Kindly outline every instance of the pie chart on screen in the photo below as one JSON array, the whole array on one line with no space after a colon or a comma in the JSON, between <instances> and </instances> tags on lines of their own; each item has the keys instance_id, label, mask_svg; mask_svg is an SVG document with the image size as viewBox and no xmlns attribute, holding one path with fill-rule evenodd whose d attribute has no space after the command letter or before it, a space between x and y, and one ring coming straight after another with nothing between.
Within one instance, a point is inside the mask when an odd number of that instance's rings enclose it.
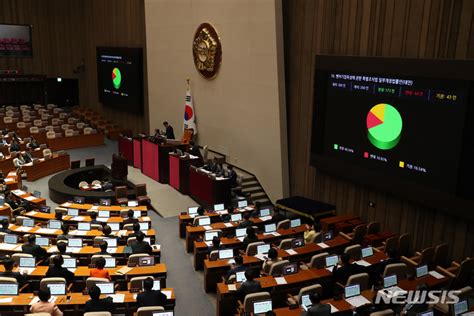
<instances>
[{"instance_id":1,"label":"pie chart on screen","mask_svg":"<svg viewBox=\"0 0 474 316\"><path fill-rule=\"evenodd\" d=\"M119 89L121 85L121 73L119 69L118 68L114 68L112 71L112 79L113 85L115 89Z\"/></svg>"},{"instance_id":2,"label":"pie chart on screen","mask_svg":"<svg viewBox=\"0 0 474 316\"><path fill-rule=\"evenodd\" d=\"M401 116L397 109L391 105L386 103L381 103L372 107L367 115L366 122L368 133L368 138L372 145L382 150L388 150L394 148L399 143L401 136L403 125L403 121Z\"/></svg>"}]
</instances>

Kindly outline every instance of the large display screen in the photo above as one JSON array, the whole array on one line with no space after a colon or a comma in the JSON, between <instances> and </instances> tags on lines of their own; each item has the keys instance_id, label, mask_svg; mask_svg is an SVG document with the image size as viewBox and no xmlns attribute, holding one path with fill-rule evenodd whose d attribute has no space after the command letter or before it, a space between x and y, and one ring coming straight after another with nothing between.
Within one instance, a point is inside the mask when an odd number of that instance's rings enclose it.
<instances>
[{"instance_id":1,"label":"large display screen","mask_svg":"<svg viewBox=\"0 0 474 316\"><path fill-rule=\"evenodd\" d=\"M97 47L97 61L99 101L105 105L124 110L134 112L143 112L143 73L142 48L113 48Z\"/></svg>"},{"instance_id":2,"label":"large display screen","mask_svg":"<svg viewBox=\"0 0 474 316\"><path fill-rule=\"evenodd\" d=\"M407 60L396 59L317 56L317 63L315 75L315 100L313 116L312 164L336 172L340 175L359 180L375 187L410 194L420 200L428 199L430 194L442 193L445 198L458 197L465 199L474 199L474 187L466 182L465 174L473 174L471 164L466 164L466 159L473 156L472 136L467 133L472 129L473 81L462 77L469 67L459 68L460 62ZM455 67L460 73L453 74Z\"/></svg>"},{"instance_id":3,"label":"large display screen","mask_svg":"<svg viewBox=\"0 0 474 316\"><path fill-rule=\"evenodd\" d=\"M0 24L0 57L32 57L31 25L2 24Z\"/></svg>"}]
</instances>

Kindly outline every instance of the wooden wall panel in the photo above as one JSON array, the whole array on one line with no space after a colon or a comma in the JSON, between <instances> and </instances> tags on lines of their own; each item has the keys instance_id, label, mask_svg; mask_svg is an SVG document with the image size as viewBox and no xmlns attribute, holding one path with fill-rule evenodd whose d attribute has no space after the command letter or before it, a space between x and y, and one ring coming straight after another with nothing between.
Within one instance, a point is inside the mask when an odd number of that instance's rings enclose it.
<instances>
[{"instance_id":1,"label":"wooden wall panel","mask_svg":"<svg viewBox=\"0 0 474 316\"><path fill-rule=\"evenodd\" d=\"M311 123L313 102L314 64L316 54L340 54L347 55L434 58L474 58L474 1L470 0L283 0L284 17L286 84L291 194L304 196L337 205L339 212L348 212L358 214L367 221L377 220L381 222L384 228L399 233L409 232L413 237L413 248L418 249L444 242L449 242L453 259L474 255L474 223L453 217L448 213L424 207L410 201L402 200L386 192L380 192L355 183L326 174L310 166L309 160L310 154ZM375 207L369 207L369 201L375 202Z\"/></svg>"}]
</instances>

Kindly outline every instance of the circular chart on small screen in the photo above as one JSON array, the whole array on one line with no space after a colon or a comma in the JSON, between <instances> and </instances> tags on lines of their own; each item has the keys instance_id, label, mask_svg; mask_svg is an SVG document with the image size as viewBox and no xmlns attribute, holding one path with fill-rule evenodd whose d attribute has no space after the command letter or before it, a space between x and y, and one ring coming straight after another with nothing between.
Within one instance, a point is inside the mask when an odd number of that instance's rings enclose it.
<instances>
[{"instance_id":1,"label":"circular chart on small screen","mask_svg":"<svg viewBox=\"0 0 474 316\"><path fill-rule=\"evenodd\" d=\"M114 68L112 71L112 79L113 85L115 89L119 89L121 85L121 79L122 81L121 74L121 73L119 69L118 68Z\"/></svg>"},{"instance_id":2,"label":"circular chart on small screen","mask_svg":"<svg viewBox=\"0 0 474 316\"><path fill-rule=\"evenodd\" d=\"M394 148L399 143L401 136L403 125L403 121L401 116L397 109L391 105L386 103L381 103L372 107L367 115L366 122L368 133L368 138L372 145L382 150L388 150Z\"/></svg>"}]
</instances>

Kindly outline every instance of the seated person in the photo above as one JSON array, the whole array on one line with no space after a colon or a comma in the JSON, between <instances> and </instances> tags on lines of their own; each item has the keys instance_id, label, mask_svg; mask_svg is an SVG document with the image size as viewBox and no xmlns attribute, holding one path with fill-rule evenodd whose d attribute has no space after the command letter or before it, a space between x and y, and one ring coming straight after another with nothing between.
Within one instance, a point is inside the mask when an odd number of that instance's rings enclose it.
<instances>
[{"instance_id":1,"label":"seated person","mask_svg":"<svg viewBox=\"0 0 474 316\"><path fill-rule=\"evenodd\" d=\"M105 255L110 254L107 251L108 245L107 241L103 240L101 241L100 241L99 245L100 251L94 254Z\"/></svg>"},{"instance_id":2,"label":"seated person","mask_svg":"<svg viewBox=\"0 0 474 316\"><path fill-rule=\"evenodd\" d=\"M282 214L281 210L277 207L275 207L273 211L274 215L272 217L272 223L273 221L276 225L277 224L281 221L285 220L286 219L285 215Z\"/></svg>"},{"instance_id":3,"label":"seated person","mask_svg":"<svg viewBox=\"0 0 474 316\"><path fill-rule=\"evenodd\" d=\"M36 235L34 234L30 234L27 239L26 243L22 245L22 251L25 253L33 255L36 259L40 259L45 257L47 253L45 249L40 246L35 244L36 240Z\"/></svg>"},{"instance_id":4,"label":"seated person","mask_svg":"<svg viewBox=\"0 0 474 316\"><path fill-rule=\"evenodd\" d=\"M29 145L28 143L28 147L34 150L34 149L39 148L40 145L39 144L36 139L32 136L31 135L31 139Z\"/></svg>"},{"instance_id":5,"label":"seated person","mask_svg":"<svg viewBox=\"0 0 474 316\"><path fill-rule=\"evenodd\" d=\"M215 173L216 177L224 177L225 175L225 171L222 163L218 163L214 173Z\"/></svg>"},{"instance_id":6,"label":"seated person","mask_svg":"<svg viewBox=\"0 0 474 316\"><path fill-rule=\"evenodd\" d=\"M94 211L90 213L90 220L91 218L90 224L102 224L101 222L97 220L98 213Z\"/></svg>"},{"instance_id":7,"label":"seated person","mask_svg":"<svg viewBox=\"0 0 474 316\"><path fill-rule=\"evenodd\" d=\"M52 316L61 316L64 314L63 313L54 302L49 302L49 301L51 297L51 293L49 288L45 288L47 289L40 289L38 293L39 300L40 301L35 303L31 306L30 311L33 313L48 313Z\"/></svg>"},{"instance_id":8,"label":"seated person","mask_svg":"<svg viewBox=\"0 0 474 316\"><path fill-rule=\"evenodd\" d=\"M311 242L309 241L314 240L315 243L319 243L323 241L323 236L320 233L321 229L319 221L315 220L313 224L314 225L306 225L306 229L304 233L304 239L306 243ZM314 238L319 234L320 234L320 235L314 239Z\"/></svg>"},{"instance_id":9,"label":"seated person","mask_svg":"<svg viewBox=\"0 0 474 316\"><path fill-rule=\"evenodd\" d=\"M18 169L20 168L27 163L22 154L21 153L17 153L19 154L13 159L13 163L14 167Z\"/></svg>"},{"instance_id":10,"label":"seated person","mask_svg":"<svg viewBox=\"0 0 474 316\"><path fill-rule=\"evenodd\" d=\"M246 231L247 235L244 239L242 245L243 252L244 251L246 251L247 246L251 243L256 242L258 241L258 237L257 237L255 229L251 226L252 227L247 227Z\"/></svg>"},{"instance_id":11,"label":"seated person","mask_svg":"<svg viewBox=\"0 0 474 316\"><path fill-rule=\"evenodd\" d=\"M130 224L138 223L138 219L136 218L134 218L134 211L130 209L127 212L127 218L123 220L123 225Z\"/></svg>"},{"instance_id":12,"label":"seated person","mask_svg":"<svg viewBox=\"0 0 474 316\"><path fill-rule=\"evenodd\" d=\"M71 238L73 237L69 234L69 232L70 226L67 224L65 223L61 225L62 234L58 235L57 240L67 240Z\"/></svg>"},{"instance_id":13,"label":"seated person","mask_svg":"<svg viewBox=\"0 0 474 316\"><path fill-rule=\"evenodd\" d=\"M333 275L336 281L344 285L346 284L348 278L352 275L364 272L365 269L361 266L357 264L353 263L350 263L351 259L349 255L345 253L343 253L340 257L340 262L338 266L334 267L333 271Z\"/></svg>"},{"instance_id":14,"label":"seated person","mask_svg":"<svg viewBox=\"0 0 474 316\"><path fill-rule=\"evenodd\" d=\"M259 281L253 279L255 278L253 270L249 269L245 270L245 275L246 281L242 282L241 286L237 289L236 293L236 297L243 302L246 295L254 293L261 291L261 285Z\"/></svg>"},{"instance_id":15,"label":"seated person","mask_svg":"<svg viewBox=\"0 0 474 316\"><path fill-rule=\"evenodd\" d=\"M18 282L20 286L21 286L27 282L27 271L26 271L22 274L18 272L13 272L14 265L14 261L10 258L6 258L3 262L4 269L5 271L4 272L0 272L0 276L2 277L6 277L15 278Z\"/></svg>"},{"instance_id":16,"label":"seated person","mask_svg":"<svg viewBox=\"0 0 474 316\"><path fill-rule=\"evenodd\" d=\"M18 141L16 140L12 140L12 141L10 145L10 152L19 152L21 148L20 149L20 145Z\"/></svg>"},{"instance_id":17,"label":"seated person","mask_svg":"<svg viewBox=\"0 0 474 316\"><path fill-rule=\"evenodd\" d=\"M64 260L62 255L56 255L52 260L53 266L49 268L45 276L48 277L57 277L64 278L68 284L72 283L74 280L74 273L70 271L66 268L62 267Z\"/></svg>"},{"instance_id":18,"label":"seated person","mask_svg":"<svg viewBox=\"0 0 474 316\"><path fill-rule=\"evenodd\" d=\"M320 295L316 292L311 292L309 296L311 303L311 305L306 312L302 312L301 316L330 316L331 314L331 306L328 304L321 304L321 300Z\"/></svg>"},{"instance_id":19,"label":"seated person","mask_svg":"<svg viewBox=\"0 0 474 316\"><path fill-rule=\"evenodd\" d=\"M12 233L12 232L9 228L9 224L10 224L7 218L3 218L5 219L2 219L1 223L0 232L7 233Z\"/></svg>"},{"instance_id":20,"label":"seated person","mask_svg":"<svg viewBox=\"0 0 474 316\"><path fill-rule=\"evenodd\" d=\"M202 163L203 159L201 152L198 146L196 145L195 145L194 141L191 140L189 143L188 153L191 155L199 157L198 158L199 163Z\"/></svg>"},{"instance_id":21,"label":"seated person","mask_svg":"<svg viewBox=\"0 0 474 316\"><path fill-rule=\"evenodd\" d=\"M58 251L52 253L52 255L60 254L61 255L65 255L69 253L66 253L67 247L67 243L65 242L60 242L56 244L56 246Z\"/></svg>"},{"instance_id":22,"label":"seated person","mask_svg":"<svg viewBox=\"0 0 474 316\"><path fill-rule=\"evenodd\" d=\"M114 238L115 236L112 234L112 230L110 226L109 225L105 225L102 230L103 236L110 238Z\"/></svg>"},{"instance_id":23,"label":"seated person","mask_svg":"<svg viewBox=\"0 0 474 316\"><path fill-rule=\"evenodd\" d=\"M34 158L31 152L31 149L30 148L26 148L28 149L24 152L23 157L26 163L28 163L32 162Z\"/></svg>"},{"instance_id":24,"label":"seated person","mask_svg":"<svg viewBox=\"0 0 474 316\"><path fill-rule=\"evenodd\" d=\"M249 212L245 212L243 216L243 221L240 222L238 226L238 228L245 228L253 226L253 222L250 220L251 214Z\"/></svg>"},{"instance_id":25,"label":"seated person","mask_svg":"<svg viewBox=\"0 0 474 316\"><path fill-rule=\"evenodd\" d=\"M263 267L263 271L267 274L269 274L271 267L273 264L282 260L282 258L278 257L278 253L277 249L271 247L268 253L267 258L264 262Z\"/></svg>"},{"instance_id":26,"label":"seated person","mask_svg":"<svg viewBox=\"0 0 474 316\"><path fill-rule=\"evenodd\" d=\"M20 205L16 202L15 196L10 192L12 191L6 191L5 194L5 203L7 203L13 210L17 209Z\"/></svg>"},{"instance_id":27,"label":"seated person","mask_svg":"<svg viewBox=\"0 0 474 316\"><path fill-rule=\"evenodd\" d=\"M214 236L212 240L212 245L208 247L207 252L209 256L211 252L215 250L220 250L225 248L221 245L221 243L220 238L218 236Z\"/></svg>"},{"instance_id":28,"label":"seated person","mask_svg":"<svg viewBox=\"0 0 474 316\"><path fill-rule=\"evenodd\" d=\"M152 248L148 242L144 241L145 235L143 232L138 232L136 236L136 242L131 243L132 254L142 253L146 253L150 254L152 252Z\"/></svg>"},{"instance_id":29,"label":"seated person","mask_svg":"<svg viewBox=\"0 0 474 316\"><path fill-rule=\"evenodd\" d=\"M105 278L111 280L111 278L108 271L104 269L106 262L105 258L101 257L97 259L95 263L95 268L90 269L90 276L92 277Z\"/></svg>"},{"instance_id":30,"label":"seated person","mask_svg":"<svg viewBox=\"0 0 474 316\"><path fill-rule=\"evenodd\" d=\"M139 233L143 233L140 230L140 226L138 222L133 224L133 232L128 235L128 238L132 237L136 237Z\"/></svg>"},{"instance_id":31,"label":"seated person","mask_svg":"<svg viewBox=\"0 0 474 316\"><path fill-rule=\"evenodd\" d=\"M205 211L204 207L200 206L199 206L197 210L198 217L199 216L203 216L205 215Z\"/></svg>"},{"instance_id":32,"label":"seated person","mask_svg":"<svg viewBox=\"0 0 474 316\"><path fill-rule=\"evenodd\" d=\"M163 306L167 303L167 298L165 294L158 290L152 290L154 281L153 277L148 277L143 281L143 285L144 291L138 294L136 298L138 308L146 306Z\"/></svg>"},{"instance_id":33,"label":"seated person","mask_svg":"<svg viewBox=\"0 0 474 316\"><path fill-rule=\"evenodd\" d=\"M113 304L113 300L111 297L107 297L100 300L100 296L101 292L99 287L95 285L88 289L88 293L90 297L90 301L89 299L85 304L84 308L84 312L92 312L105 311L112 312L114 307Z\"/></svg>"},{"instance_id":34,"label":"seated person","mask_svg":"<svg viewBox=\"0 0 474 316\"><path fill-rule=\"evenodd\" d=\"M55 212L55 219L61 221L62 221L63 216L63 212Z\"/></svg>"},{"instance_id":35,"label":"seated person","mask_svg":"<svg viewBox=\"0 0 474 316\"><path fill-rule=\"evenodd\" d=\"M227 177L230 178L230 183L232 188L234 188L238 186L237 179L237 174L234 169L232 165L228 164L230 165L227 165Z\"/></svg>"},{"instance_id":36,"label":"seated person","mask_svg":"<svg viewBox=\"0 0 474 316\"><path fill-rule=\"evenodd\" d=\"M241 272L246 270L246 268L243 264L243 257L240 255L238 255L234 257L235 264L231 264L231 269L227 272L226 277L227 281L229 279L231 275L238 273L236 272Z\"/></svg>"}]
</instances>

